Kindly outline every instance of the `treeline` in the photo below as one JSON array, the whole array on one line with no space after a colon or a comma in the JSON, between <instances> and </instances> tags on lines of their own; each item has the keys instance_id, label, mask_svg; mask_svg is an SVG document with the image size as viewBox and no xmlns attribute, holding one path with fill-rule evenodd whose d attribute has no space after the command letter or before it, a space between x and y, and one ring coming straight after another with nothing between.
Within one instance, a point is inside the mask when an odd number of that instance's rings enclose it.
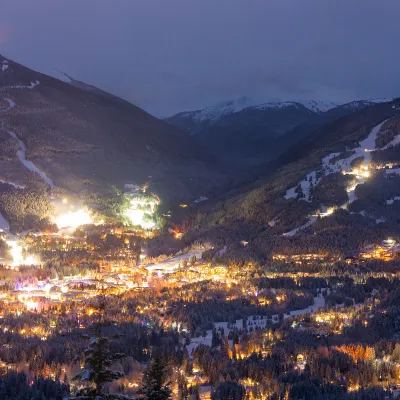
<instances>
[{"instance_id":1,"label":"treeline","mask_svg":"<svg viewBox=\"0 0 400 400\"><path fill-rule=\"evenodd\" d=\"M254 383L248 390L247 394L257 398L265 398L278 400L285 399L305 399L316 400L329 399L333 400L380 399L385 399L388 394L384 389L378 387L380 374L385 372L384 377L389 373L387 369L374 366L369 354L374 355L372 350L364 351L357 364L344 352L333 349L321 348L309 355L307 364L303 372L296 371L296 362L285 352L284 348L277 348L265 357L258 353L254 353L250 356L243 359L228 354L230 350L224 339L220 349L212 348L202 345L198 346L193 355L194 366L200 367L209 378L209 382L217 388L224 384L224 386L230 386L241 396L232 398L245 399L240 383L244 380L249 380ZM353 386L353 392L347 393L348 386ZM227 397L213 397L221 400ZM346 347L341 349L347 351Z\"/></svg>"},{"instance_id":2,"label":"treeline","mask_svg":"<svg viewBox=\"0 0 400 400\"><path fill-rule=\"evenodd\" d=\"M71 332L60 334L56 334L43 341L40 337L25 338L17 334L9 332L4 333L0 339L0 359L4 362L27 370L35 376L53 376L64 382L70 381L76 364L82 357L86 344L82 334L90 334L90 330L77 329ZM111 350L116 353L122 353L140 362L148 362L152 347L157 346L163 347L167 351L173 351L179 344L179 335L173 331L155 327L151 328L145 324L122 323L117 326L110 325L104 329L104 333L112 335L117 334L121 336L111 344ZM64 374L67 369L68 377Z\"/></svg>"},{"instance_id":3,"label":"treeline","mask_svg":"<svg viewBox=\"0 0 400 400\"><path fill-rule=\"evenodd\" d=\"M362 250L365 245L373 243L379 243L390 235L389 223L393 225L392 234L398 227L396 215L389 216L396 204L388 210L388 224L376 224L376 219L339 209L331 216L324 218L320 218L312 225L296 235L291 237L284 237L278 233L278 228L272 228L268 226L253 228L252 232L244 230L240 233L217 227L211 232L212 240L216 247L202 255L204 259L220 262L225 264L242 266L250 262L268 266L271 262L273 254L282 254L286 255L297 254L324 254L330 257L341 258ZM227 246L227 250L223 255L215 257L222 246ZM243 240L247 242L246 246L242 245Z\"/></svg>"},{"instance_id":4,"label":"treeline","mask_svg":"<svg viewBox=\"0 0 400 400\"><path fill-rule=\"evenodd\" d=\"M55 231L55 225L51 223L51 218L54 213L53 207L49 201L45 192L36 191L25 189L17 189L4 184L0 184L0 209L5 218L9 221L11 231L17 233L28 229Z\"/></svg>"},{"instance_id":5,"label":"treeline","mask_svg":"<svg viewBox=\"0 0 400 400\"><path fill-rule=\"evenodd\" d=\"M269 316L276 314L282 314L289 310L294 310L306 308L313 304L313 297L311 293L306 293L298 291L286 290L282 290L278 293L285 299L283 301L277 300L277 293L271 292L266 292L260 293L260 297L268 300L268 305L259 306L255 304L251 304L250 301L243 299L228 300L222 299L205 299L201 301L187 302L175 302L171 315L172 319L181 323L195 336L204 335L205 331L212 329L214 323L226 321L233 324L238 320L248 317L252 315Z\"/></svg>"},{"instance_id":6,"label":"treeline","mask_svg":"<svg viewBox=\"0 0 400 400\"><path fill-rule=\"evenodd\" d=\"M39 377L29 377L23 373L9 372L5 375L0 375L0 398L3 400L63 400L70 394L69 385L63 384L56 380L46 379Z\"/></svg>"}]
</instances>

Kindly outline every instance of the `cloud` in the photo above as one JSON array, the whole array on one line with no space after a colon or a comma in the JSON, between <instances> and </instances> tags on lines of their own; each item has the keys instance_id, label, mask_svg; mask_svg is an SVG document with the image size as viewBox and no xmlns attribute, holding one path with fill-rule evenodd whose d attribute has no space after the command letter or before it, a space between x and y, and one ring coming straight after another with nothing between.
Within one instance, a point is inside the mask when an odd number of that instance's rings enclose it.
<instances>
[{"instance_id":1,"label":"cloud","mask_svg":"<svg viewBox=\"0 0 400 400\"><path fill-rule=\"evenodd\" d=\"M0 25L0 44L5 43L7 41L8 37L9 28L4 24L5 25Z\"/></svg>"},{"instance_id":2,"label":"cloud","mask_svg":"<svg viewBox=\"0 0 400 400\"><path fill-rule=\"evenodd\" d=\"M347 101L353 98L398 95L400 91L398 72L399 56L396 51L400 28L397 20L400 10L400 3L396 0L385 0L385 5L375 0L336 0L332 2L321 2L313 0L253 0L249 2L241 0L168 0L147 0L143 2L124 0L113 2L106 0L65 1L41 0L3 0L0 18L0 52L35 69L49 73L55 68L65 71L75 77L121 96L157 115L167 115L185 109L199 108L234 97L244 95L264 100L275 99L325 98L337 101Z\"/></svg>"}]
</instances>

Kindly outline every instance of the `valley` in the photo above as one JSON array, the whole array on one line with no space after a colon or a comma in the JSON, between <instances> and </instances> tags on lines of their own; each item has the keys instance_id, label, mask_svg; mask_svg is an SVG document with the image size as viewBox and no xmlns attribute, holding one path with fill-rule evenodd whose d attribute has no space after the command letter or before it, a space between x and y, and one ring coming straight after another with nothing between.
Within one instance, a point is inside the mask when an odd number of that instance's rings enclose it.
<instances>
[{"instance_id":1,"label":"valley","mask_svg":"<svg viewBox=\"0 0 400 400\"><path fill-rule=\"evenodd\" d=\"M396 394L400 385L400 362L398 325L400 246L399 157L400 133L399 100L371 100L342 104L325 101L255 103L246 99L203 110L179 114L168 120L175 128L121 99L73 79L62 82L30 70L5 58L0 76L0 168L0 397L14 385L32 396L45 393L43 399L62 400L96 387L87 377L88 357L98 345L100 352L116 355L112 362L104 361L115 375L101 386L109 398L139 399L156 368L164 392L174 399L338 399L342 400L381 399ZM236 397L225 397L232 391Z\"/></svg>"}]
</instances>

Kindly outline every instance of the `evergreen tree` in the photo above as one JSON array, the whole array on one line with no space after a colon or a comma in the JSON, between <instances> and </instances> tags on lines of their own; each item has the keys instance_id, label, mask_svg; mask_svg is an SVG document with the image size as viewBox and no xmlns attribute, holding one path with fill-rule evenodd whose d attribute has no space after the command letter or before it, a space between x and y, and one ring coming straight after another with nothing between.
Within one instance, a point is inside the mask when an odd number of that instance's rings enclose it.
<instances>
[{"instance_id":1,"label":"evergreen tree","mask_svg":"<svg viewBox=\"0 0 400 400\"><path fill-rule=\"evenodd\" d=\"M85 359L85 363L84 368L72 379L80 382L85 386L77 391L74 397L69 400L103 400L126 399L131 399L127 396L116 394L108 394L104 393L104 384L115 381L124 376L121 372L112 370L111 367L113 363L125 357L125 355L120 353L112 354L109 348L109 341L118 338L118 336L113 336L107 337L101 335L99 327L97 333L94 337L90 338L90 347L84 351Z\"/></svg>"},{"instance_id":2,"label":"evergreen tree","mask_svg":"<svg viewBox=\"0 0 400 400\"><path fill-rule=\"evenodd\" d=\"M195 386L192 386L189 388L190 400L200 400L200 393L199 388L196 384Z\"/></svg>"},{"instance_id":3,"label":"evergreen tree","mask_svg":"<svg viewBox=\"0 0 400 400\"><path fill-rule=\"evenodd\" d=\"M216 387L212 393L211 398L213 400L244 400L246 393L244 386L234 381L226 381L218 383Z\"/></svg>"},{"instance_id":4,"label":"evergreen tree","mask_svg":"<svg viewBox=\"0 0 400 400\"><path fill-rule=\"evenodd\" d=\"M216 347L220 345L220 338L215 328L213 328L212 333L212 338L211 345L212 347Z\"/></svg>"},{"instance_id":5,"label":"evergreen tree","mask_svg":"<svg viewBox=\"0 0 400 400\"><path fill-rule=\"evenodd\" d=\"M190 397L188 389L188 382L186 378L183 374L180 374L178 378L178 399L181 400L189 400Z\"/></svg>"},{"instance_id":6,"label":"evergreen tree","mask_svg":"<svg viewBox=\"0 0 400 400\"><path fill-rule=\"evenodd\" d=\"M139 389L138 394L143 395L142 399L151 400L163 400L171 398L172 394L170 387L169 387L171 383L168 379L168 372L167 363L158 351L156 351L145 372L143 378L143 386Z\"/></svg>"}]
</instances>

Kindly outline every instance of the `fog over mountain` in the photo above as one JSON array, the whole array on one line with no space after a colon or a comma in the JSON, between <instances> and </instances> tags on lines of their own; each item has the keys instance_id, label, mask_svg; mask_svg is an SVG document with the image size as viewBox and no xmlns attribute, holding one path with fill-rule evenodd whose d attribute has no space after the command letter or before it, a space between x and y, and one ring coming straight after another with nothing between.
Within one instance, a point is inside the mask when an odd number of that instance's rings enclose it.
<instances>
[{"instance_id":1,"label":"fog over mountain","mask_svg":"<svg viewBox=\"0 0 400 400\"><path fill-rule=\"evenodd\" d=\"M306 99L327 100L342 104L349 101L374 97L395 97L400 90L395 42L400 32L397 16L400 10L400 4L394 0L386 0L384 8L379 1L367 0L325 2L288 0L284 1L252 1L230 0L189 2L185 0L159 1L134 2L129 0L121 0L116 3L104 0L71 1L29 0L4 0L1 5L0 24L0 53L44 73L56 74L53 68L67 72L75 78L89 83L127 99L159 117L165 117L184 110L200 109L224 101L246 95L261 102L287 100L293 101Z\"/></svg>"}]
</instances>

